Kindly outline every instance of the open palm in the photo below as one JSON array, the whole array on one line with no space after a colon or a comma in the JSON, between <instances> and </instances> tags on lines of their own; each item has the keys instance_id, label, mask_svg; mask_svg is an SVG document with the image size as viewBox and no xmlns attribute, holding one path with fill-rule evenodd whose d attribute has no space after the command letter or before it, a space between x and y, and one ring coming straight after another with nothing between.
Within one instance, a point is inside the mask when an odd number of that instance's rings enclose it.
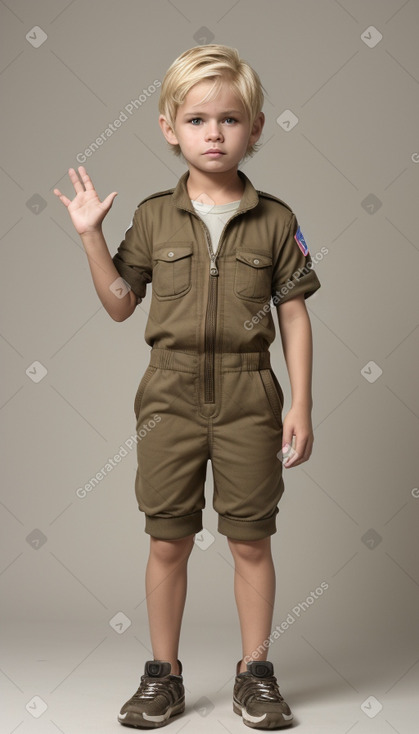
<instances>
[{"instance_id":1,"label":"open palm","mask_svg":"<svg viewBox=\"0 0 419 734\"><path fill-rule=\"evenodd\" d=\"M61 193L59 189L54 189L54 194L59 197L62 202L67 208L72 220L74 226L79 235L98 230L104 218L110 209L117 192L111 193L101 202L91 180L84 167L82 165L78 168L80 179L73 167L69 169L69 175L70 179L73 184L76 194L75 198L71 200Z\"/></svg>"}]
</instances>

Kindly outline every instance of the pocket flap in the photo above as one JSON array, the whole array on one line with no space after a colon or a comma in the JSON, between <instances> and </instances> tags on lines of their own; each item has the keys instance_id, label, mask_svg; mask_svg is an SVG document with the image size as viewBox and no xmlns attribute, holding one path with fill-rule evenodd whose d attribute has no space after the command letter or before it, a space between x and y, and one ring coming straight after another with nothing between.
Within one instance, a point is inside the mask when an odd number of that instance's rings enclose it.
<instances>
[{"instance_id":1,"label":"pocket flap","mask_svg":"<svg viewBox=\"0 0 419 734\"><path fill-rule=\"evenodd\" d=\"M255 268L261 268L268 267L272 265L272 256L267 254L263 254L252 252L247 252L241 251L236 253L236 259L242 262Z\"/></svg>"},{"instance_id":2,"label":"pocket flap","mask_svg":"<svg viewBox=\"0 0 419 734\"><path fill-rule=\"evenodd\" d=\"M173 262L188 256L192 254L193 250L193 246L192 243L181 242L183 243L172 242L160 246L154 251L153 257L155 260L159 260L167 262Z\"/></svg>"}]
</instances>

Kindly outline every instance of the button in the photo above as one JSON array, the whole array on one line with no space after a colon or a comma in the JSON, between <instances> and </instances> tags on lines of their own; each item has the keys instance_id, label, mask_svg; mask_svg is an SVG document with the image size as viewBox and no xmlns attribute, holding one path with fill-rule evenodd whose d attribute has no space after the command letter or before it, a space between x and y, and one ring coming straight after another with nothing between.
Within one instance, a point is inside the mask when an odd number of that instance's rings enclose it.
<instances>
[{"instance_id":1,"label":"button","mask_svg":"<svg viewBox=\"0 0 419 734\"><path fill-rule=\"evenodd\" d=\"M174 256L174 252L173 251L169 251L171 252L168 252L168 257L172 257Z\"/></svg>"},{"instance_id":2,"label":"button","mask_svg":"<svg viewBox=\"0 0 419 734\"><path fill-rule=\"evenodd\" d=\"M253 263L257 265L260 262L259 259L255 259L254 258Z\"/></svg>"}]
</instances>

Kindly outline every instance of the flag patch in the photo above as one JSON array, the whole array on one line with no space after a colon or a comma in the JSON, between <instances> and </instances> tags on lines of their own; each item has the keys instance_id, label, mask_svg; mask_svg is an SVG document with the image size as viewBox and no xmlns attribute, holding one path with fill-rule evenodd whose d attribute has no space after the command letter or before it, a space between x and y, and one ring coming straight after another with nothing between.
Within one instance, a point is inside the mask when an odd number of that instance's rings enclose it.
<instances>
[{"instance_id":1,"label":"flag patch","mask_svg":"<svg viewBox=\"0 0 419 734\"><path fill-rule=\"evenodd\" d=\"M306 257L309 251L309 250L301 230L299 226L294 237L302 253L303 253Z\"/></svg>"}]
</instances>

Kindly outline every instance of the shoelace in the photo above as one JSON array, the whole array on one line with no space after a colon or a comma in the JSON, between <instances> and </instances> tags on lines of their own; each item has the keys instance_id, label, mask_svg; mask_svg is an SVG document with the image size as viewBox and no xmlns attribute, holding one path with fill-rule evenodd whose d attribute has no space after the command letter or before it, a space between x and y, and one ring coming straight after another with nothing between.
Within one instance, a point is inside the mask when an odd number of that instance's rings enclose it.
<instances>
[{"instance_id":1,"label":"shoelace","mask_svg":"<svg viewBox=\"0 0 419 734\"><path fill-rule=\"evenodd\" d=\"M141 683L138 691L134 694L133 699L139 700L148 700L155 697L159 693L167 696L168 690L167 692L168 682L163 679L150 678L146 676L141 676Z\"/></svg>"},{"instance_id":2,"label":"shoelace","mask_svg":"<svg viewBox=\"0 0 419 734\"><path fill-rule=\"evenodd\" d=\"M251 696L257 700L268 700L281 702L284 700L279 690L277 681L275 677L260 680L253 676L244 684L246 691L246 697Z\"/></svg>"}]
</instances>

